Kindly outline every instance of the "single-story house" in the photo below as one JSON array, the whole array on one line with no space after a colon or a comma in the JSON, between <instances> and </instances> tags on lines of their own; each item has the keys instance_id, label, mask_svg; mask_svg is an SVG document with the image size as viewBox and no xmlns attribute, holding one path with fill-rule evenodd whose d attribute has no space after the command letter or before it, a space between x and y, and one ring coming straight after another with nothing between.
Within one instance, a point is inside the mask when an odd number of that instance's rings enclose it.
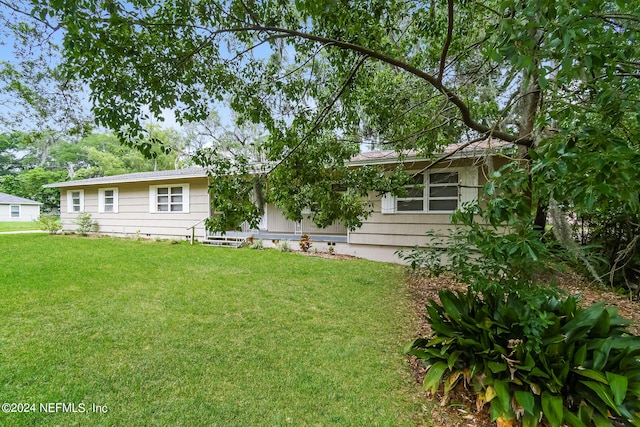
<instances>
[{"instance_id":1,"label":"single-story house","mask_svg":"<svg viewBox=\"0 0 640 427\"><path fill-rule=\"evenodd\" d=\"M415 182L424 188L410 188L407 197L399 198L388 195L371 194L369 200L374 211L357 230L350 231L340 223L321 229L314 225L309 215L299 223L287 219L276 205L268 204L258 230L245 229L241 232L228 232L225 238L247 238L262 239L266 247L280 240L298 240L303 233L310 235L313 247L323 250L332 245L335 252L381 261L399 261L395 253L399 249L426 244L426 233L432 229L448 235L451 214L463 203L477 198L479 190L486 181L493 157L486 143L464 147L458 151L452 146L446 158L436 163L412 153L407 153L403 159L404 168L415 175ZM75 230L74 220L80 212L89 212L98 224L100 233L117 236L135 236L155 238L192 239L203 241L213 238L205 229L204 220L212 214L208 188L209 178L202 167L176 170L138 173L87 179L49 184L44 187L61 188L61 219L65 230ZM364 152L351 160L352 167L372 164L392 168L398 164L397 152Z\"/></svg>"},{"instance_id":2,"label":"single-story house","mask_svg":"<svg viewBox=\"0 0 640 427\"><path fill-rule=\"evenodd\" d=\"M35 220L39 218L42 203L28 199L0 192L0 221L5 222L27 222Z\"/></svg>"}]
</instances>

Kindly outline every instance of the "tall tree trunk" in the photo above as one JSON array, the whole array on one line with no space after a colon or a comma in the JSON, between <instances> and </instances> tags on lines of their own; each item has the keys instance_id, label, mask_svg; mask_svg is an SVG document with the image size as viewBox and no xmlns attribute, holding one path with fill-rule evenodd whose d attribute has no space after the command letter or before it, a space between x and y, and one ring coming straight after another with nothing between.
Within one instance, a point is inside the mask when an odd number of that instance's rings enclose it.
<instances>
[{"instance_id":1,"label":"tall tree trunk","mask_svg":"<svg viewBox=\"0 0 640 427\"><path fill-rule=\"evenodd\" d=\"M533 182L531 174L531 159L529 154L529 150L535 148L536 139L535 134L535 122L541 100L541 92L538 80L538 71L534 69L533 73L525 78L525 82L528 82L522 95L522 114L520 124L519 138L533 141L531 145L519 145L519 156L523 166L529 172L529 188L526 192L526 196L531 204L532 212L535 207L534 224L534 229L544 232L546 226L547 206L541 200L535 201L533 197L532 188ZM538 206L533 206L535 202Z\"/></svg>"}]
</instances>

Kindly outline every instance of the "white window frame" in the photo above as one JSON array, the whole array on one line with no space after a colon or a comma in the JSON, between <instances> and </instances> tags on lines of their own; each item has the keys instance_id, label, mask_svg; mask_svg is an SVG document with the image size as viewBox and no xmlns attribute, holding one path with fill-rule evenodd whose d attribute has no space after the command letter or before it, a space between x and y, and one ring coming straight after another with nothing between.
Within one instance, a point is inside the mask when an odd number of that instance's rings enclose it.
<instances>
[{"instance_id":1,"label":"white window frame","mask_svg":"<svg viewBox=\"0 0 640 427\"><path fill-rule=\"evenodd\" d=\"M417 178L418 176L422 176L422 182L418 182L410 183L404 186L405 190L409 193L414 192L419 189L414 187L421 187L421 194L408 195L408 197L397 197L395 203L395 211L399 213L407 213L424 212L426 208L427 198L426 200L425 178L426 174L421 172L419 173L411 173L413 179ZM419 210L400 210L398 205L402 202L414 202L416 201L422 201L423 208Z\"/></svg>"},{"instance_id":2,"label":"white window frame","mask_svg":"<svg viewBox=\"0 0 640 427\"><path fill-rule=\"evenodd\" d=\"M422 198L414 197L399 198L388 193L383 196L381 202L381 213L386 214L450 214L456 210L429 210L429 201L430 175L440 173L458 173L458 195L457 210L465 202L476 199L477 197L477 189L478 171L477 167L460 167L458 168L435 169L424 172L419 172L424 174L423 183L423 194ZM419 199L423 200L423 209L411 211L398 211L398 201L417 200ZM408 171L409 175L419 173L418 171ZM433 200L439 200L452 199L450 198L438 198Z\"/></svg>"},{"instance_id":3,"label":"white window frame","mask_svg":"<svg viewBox=\"0 0 640 427\"><path fill-rule=\"evenodd\" d=\"M77 189L75 190L67 190L67 212L70 213L75 213L75 214L79 213L84 212L84 189ZM78 210L74 210L73 193L79 193L79 199Z\"/></svg>"},{"instance_id":4,"label":"white window frame","mask_svg":"<svg viewBox=\"0 0 640 427\"><path fill-rule=\"evenodd\" d=\"M99 188L98 192L99 196L99 213L118 213L119 207L119 202L118 187L111 187L109 188ZM107 210L107 206L110 206L106 202L107 197L106 193L109 191L112 191L112 199L113 199L111 204L112 210Z\"/></svg>"},{"instance_id":5,"label":"white window frame","mask_svg":"<svg viewBox=\"0 0 640 427\"><path fill-rule=\"evenodd\" d=\"M10 205L10 217L13 218L20 218L21 216L21 205ZM14 215L14 208L17 208L17 215Z\"/></svg>"},{"instance_id":6,"label":"white window frame","mask_svg":"<svg viewBox=\"0 0 640 427\"><path fill-rule=\"evenodd\" d=\"M190 212L190 194L189 190L190 188L188 183L183 183L181 184L167 184L153 185L149 186L149 209L150 213L171 214L184 214ZM171 208L172 203L171 200L171 188L182 188L182 210L178 211L172 211ZM158 210L158 189L164 189L168 187L168 210L164 211Z\"/></svg>"},{"instance_id":7,"label":"white window frame","mask_svg":"<svg viewBox=\"0 0 640 427\"><path fill-rule=\"evenodd\" d=\"M448 213L453 212L460 207L461 199L461 184L462 177L460 171L456 170L447 170L442 172L436 171L431 171L425 174L425 178L428 182L425 186L425 211L433 213ZM456 196L436 197L431 197L431 188L448 187L455 186L456 188ZM441 183L431 184L431 176L437 174L453 174L456 173L457 183ZM452 210L444 209L430 209L431 201L450 201L455 199L456 203L456 207Z\"/></svg>"}]
</instances>

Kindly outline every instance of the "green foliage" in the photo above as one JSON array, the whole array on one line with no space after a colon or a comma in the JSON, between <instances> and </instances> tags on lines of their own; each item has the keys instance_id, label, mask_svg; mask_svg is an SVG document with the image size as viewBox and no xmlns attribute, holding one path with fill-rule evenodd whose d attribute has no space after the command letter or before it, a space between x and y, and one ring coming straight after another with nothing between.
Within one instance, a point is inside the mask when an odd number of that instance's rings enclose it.
<instances>
[{"instance_id":1,"label":"green foliage","mask_svg":"<svg viewBox=\"0 0 640 427\"><path fill-rule=\"evenodd\" d=\"M586 251L600 261L597 270L612 287L627 293L633 297L637 297L640 293L640 252L638 248L640 232L640 215L631 215L624 212L612 210L608 211L596 211L589 215L582 216L574 227L577 239L582 239L588 246Z\"/></svg>"},{"instance_id":2,"label":"green foliage","mask_svg":"<svg viewBox=\"0 0 640 427\"><path fill-rule=\"evenodd\" d=\"M437 275L447 272L455 276L460 281L470 285L476 290L492 289L499 285L503 289L537 289L535 282L535 275L548 268L548 264L553 254L549 246L543 242L543 231L535 228L534 219L528 177L522 170L520 162L511 162L492 174L491 179L484 187L484 194L481 200L466 203L452 215L452 222L455 226L447 237L431 232L427 234L429 241L425 247L416 247L408 251L401 251L399 255L414 271Z\"/></svg>"},{"instance_id":3,"label":"green foliage","mask_svg":"<svg viewBox=\"0 0 640 427\"><path fill-rule=\"evenodd\" d=\"M93 220L91 214L87 212L83 212L78 214L74 222L77 226L76 231L81 234L86 236L87 234L97 232L99 228L98 222Z\"/></svg>"},{"instance_id":4,"label":"green foliage","mask_svg":"<svg viewBox=\"0 0 640 427\"><path fill-rule=\"evenodd\" d=\"M302 234L299 243L300 249L304 252L308 252L310 249L312 245L311 239L309 235L305 233L306 234Z\"/></svg>"},{"instance_id":5,"label":"green foliage","mask_svg":"<svg viewBox=\"0 0 640 427\"><path fill-rule=\"evenodd\" d=\"M67 173L63 171L52 171L41 168L33 168L14 175L7 175L0 177L0 191L10 194L38 201L43 203L42 209L46 212L57 211L60 205L60 190L53 188L42 188L43 185L67 179Z\"/></svg>"},{"instance_id":6,"label":"green foliage","mask_svg":"<svg viewBox=\"0 0 640 427\"><path fill-rule=\"evenodd\" d=\"M625 327L631 323L619 316L615 310L599 303L582 310L574 297L561 299L552 294L535 299L516 291L505 294L499 290L476 292L470 289L467 293L440 291L440 303L430 300L426 307L433 332L433 337L417 339L407 346L407 352L421 359L430 367L423 384L433 394L443 382L445 395L459 383L470 384L477 394L479 405L490 404L492 419L510 420L518 418L526 425L536 425L542 414L553 427L565 423L573 426L610 425L615 422L637 425L640 420L640 337L629 335Z\"/></svg>"},{"instance_id":7,"label":"green foliage","mask_svg":"<svg viewBox=\"0 0 640 427\"><path fill-rule=\"evenodd\" d=\"M597 266L598 274L613 286L636 294L640 285L640 260L637 256L637 239L640 210L640 185L635 177L637 173L637 165L640 161L640 145L635 141L629 141L628 132L638 130L640 122L626 118L621 124L622 129L610 128L605 131L594 125L593 121L608 122L612 118L605 115L596 115L587 122L573 129L569 136L569 144L554 137L535 159L533 177L541 187L546 182L557 182L561 185L546 186L550 196L560 204L563 210L572 216L576 233L574 238L583 245L589 245L586 249L590 255L601 262Z\"/></svg>"},{"instance_id":8,"label":"green foliage","mask_svg":"<svg viewBox=\"0 0 640 427\"><path fill-rule=\"evenodd\" d=\"M7 133L0 134L0 177L8 174L15 173L20 170L20 162L16 155L19 150L20 135L15 132Z\"/></svg>"},{"instance_id":9,"label":"green foliage","mask_svg":"<svg viewBox=\"0 0 640 427\"><path fill-rule=\"evenodd\" d=\"M62 229L62 223L58 215L50 214L41 214L36 221L40 229L47 231L51 234L55 234Z\"/></svg>"},{"instance_id":10,"label":"green foliage","mask_svg":"<svg viewBox=\"0 0 640 427\"><path fill-rule=\"evenodd\" d=\"M291 244L289 241L285 240L281 241L279 241L276 246L279 251L282 252L290 252L291 250Z\"/></svg>"},{"instance_id":11,"label":"green foliage","mask_svg":"<svg viewBox=\"0 0 640 427\"><path fill-rule=\"evenodd\" d=\"M241 154L232 157L228 157L214 149L201 149L196 152L194 160L197 165L207 168L210 178L209 191L216 196L211 199L211 207L214 214L206 220L205 225L209 230L224 233L228 231L241 231L243 223L247 223L252 230L257 228L264 212L264 198L262 194L262 188L265 183L265 178L255 171L250 163L250 158Z\"/></svg>"},{"instance_id":12,"label":"green foliage","mask_svg":"<svg viewBox=\"0 0 640 427\"><path fill-rule=\"evenodd\" d=\"M249 244L249 248L256 250L260 250L264 249L264 244L262 239L258 239L256 240L252 240Z\"/></svg>"},{"instance_id":13,"label":"green foliage","mask_svg":"<svg viewBox=\"0 0 640 427\"><path fill-rule=\"evenodd\" d=\"M60 140L51 145L44 146L38 142L38 137L32 133L15 132L8 134L0 134L0 191L42 202L44 212L57 212L60 205L60 191L56 188L43 188L43 185L62 181L145 171L172 169L178 164L178 149L184 142L173 132L149 128L156 135L176 147L176 151L169 155L159 154L152 160L147 159L138 151L122 145L113 134L91 134L77 141Z\"/></svg>"}]
</instances>

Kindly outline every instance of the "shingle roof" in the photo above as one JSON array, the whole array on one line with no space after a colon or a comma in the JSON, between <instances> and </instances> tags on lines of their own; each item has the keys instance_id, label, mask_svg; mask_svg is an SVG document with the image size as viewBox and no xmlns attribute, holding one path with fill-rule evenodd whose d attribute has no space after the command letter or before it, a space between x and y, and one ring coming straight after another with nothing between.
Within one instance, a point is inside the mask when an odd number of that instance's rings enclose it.
<instances>
[{"instance_id":1,"label":"shingle roof","mask_svg":"<svg viewBox=\"0 0 640 427\"><path fill-rule=\"evenodd\" d=\"M439 153L434 153L438 157L444 155L451 154L453 158L471 158L480 156L488 153L492 150L504 148L513 144L501 141L489 140L484 140L469 144L465 142L448 145ZM399 154L396 150L384 150L382 151L376 151L360 153L352 158L350 163L354 165L368 164L393 163L397 162ZM426 159L424 153L414 150L408 150L401 153L407 159L413 160Z\"/></svg>"},{"instance_id":2,"label":"shingle roof","mask_svg":"<svg viewBox=\"0 0 640 427\"><path fill-rule=\"evenodd\" d=\"M198 178L207 176L206 169L202 168L187 168L183 169L134 173L77 180L55 183L44 185L45 188L68 187L91 185L112 184L121 183L164 180L186 178Z\"/></svg>"},{"instance_id":3,"label":"shingle roof","mask_svg":"<svg viewBox=\"0 0 640 427\"><path fill-rule=\"evenodd\" d=\"M42 203L28 199L8 194L0 192L0 204L12 204L35 205L41 205Z\"/></svg>"}]
</instances>

